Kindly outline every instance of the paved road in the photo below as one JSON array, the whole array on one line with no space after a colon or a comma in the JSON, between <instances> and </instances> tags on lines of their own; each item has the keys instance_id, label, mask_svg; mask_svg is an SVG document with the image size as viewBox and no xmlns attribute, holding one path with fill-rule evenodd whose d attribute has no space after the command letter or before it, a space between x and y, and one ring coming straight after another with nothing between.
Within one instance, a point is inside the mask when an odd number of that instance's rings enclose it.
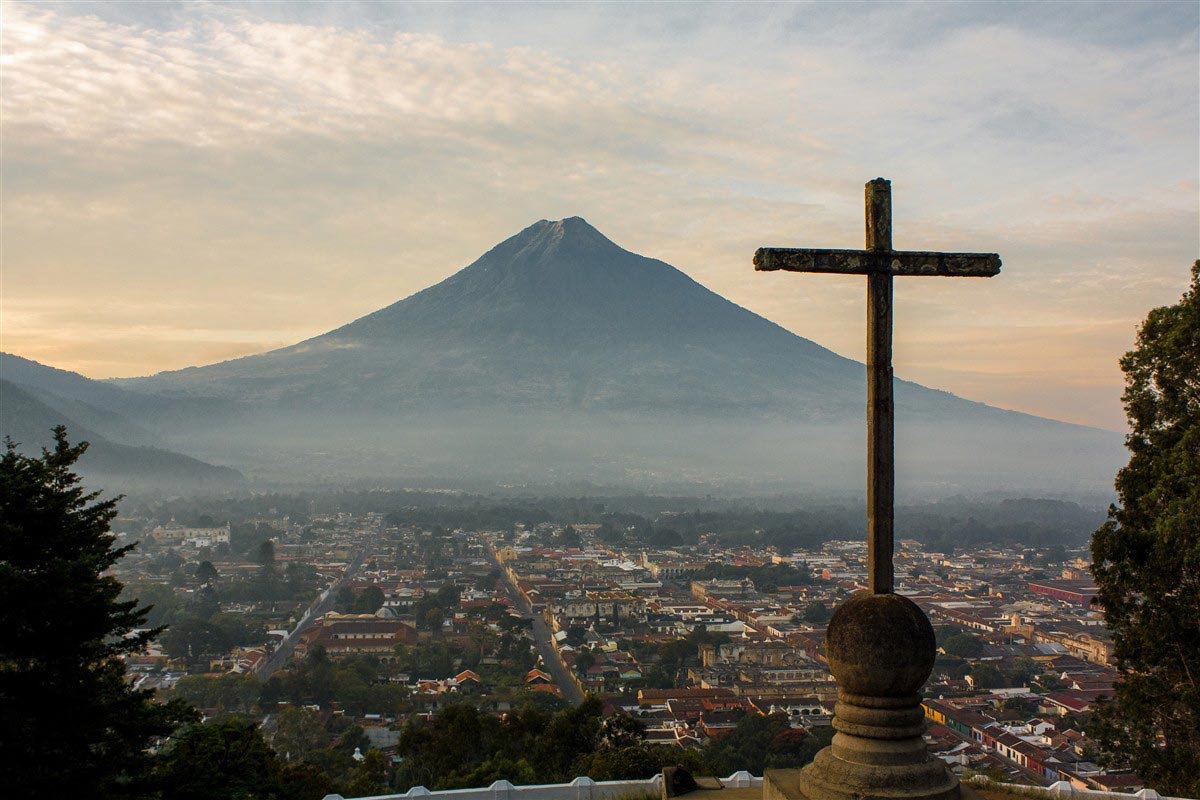
<instances>
[{"instance_id":1,"label":"paved road","mask_svg":"<svg viewBox=\"0 0 1200 800\"><path fill-rule=\"evenodd\" d=\"M286 664L301 634L315 623L318 618L332 609L336 601L336 597L341 588L348 584L362 564L371 546L370 542L362 548L349 565L338 582L324 590L317 600L305 613L296 626L280 644L259 673L264 681Z\"/></svg>"},{"instance_id":2,"label":"paved road","mask_svg":"<svg viewBox=\"0 0 1200 800\"><path fill-rule=\"evenodd\" d=\"M489 552L489 556L500 571L508 593L524 616L532 622L532 632L535 643L542 658L544 669L550 673L561 690L565 700L575 707L583 702L583 694L568 672L551 641L551 631L541 615L534 614L528 603L523 599L503 568Z\"/></svg>"}]
</instances>

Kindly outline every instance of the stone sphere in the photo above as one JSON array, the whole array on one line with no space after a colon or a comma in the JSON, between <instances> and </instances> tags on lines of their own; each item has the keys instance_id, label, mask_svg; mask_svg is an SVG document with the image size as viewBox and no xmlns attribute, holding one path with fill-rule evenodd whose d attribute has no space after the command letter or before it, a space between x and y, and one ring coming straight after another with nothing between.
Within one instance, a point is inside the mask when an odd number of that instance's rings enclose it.
<instances>
[{"instance_id":1,"label":"stone sphere","mask_svg":"<svg viewBox=\"0 0 1200 800\"><path fill-rule=\"evenodd\" d=\"M831 671L843 691L861 695L900 697L918 692L932 672L936 650L935 634L926 614L914 603L901 595L860 592L853 595L836 610L827 629L826 652Z\"/></svg>"}]
</instances>

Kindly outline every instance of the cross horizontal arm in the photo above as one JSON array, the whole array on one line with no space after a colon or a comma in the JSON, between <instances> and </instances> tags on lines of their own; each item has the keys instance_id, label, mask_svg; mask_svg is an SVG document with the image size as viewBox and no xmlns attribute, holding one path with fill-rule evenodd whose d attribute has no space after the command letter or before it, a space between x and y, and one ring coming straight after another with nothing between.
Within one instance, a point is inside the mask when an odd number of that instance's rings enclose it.
<instances>
[{"instance_id":1,"label":"cross horizontal arm","mask_svg":"<svg viewBox=\"0 0 1200 800\"><path fill-rule=\"evenodd\" d=\"M950 253L907 251L884 251L829 249L760 248L755 253L753 262L756 271L780 271L851 274L889 273L897 276L940 276L991 277L1000 273L1001 261L999 255L992 253Z\"/></svg>"}]
</instances>

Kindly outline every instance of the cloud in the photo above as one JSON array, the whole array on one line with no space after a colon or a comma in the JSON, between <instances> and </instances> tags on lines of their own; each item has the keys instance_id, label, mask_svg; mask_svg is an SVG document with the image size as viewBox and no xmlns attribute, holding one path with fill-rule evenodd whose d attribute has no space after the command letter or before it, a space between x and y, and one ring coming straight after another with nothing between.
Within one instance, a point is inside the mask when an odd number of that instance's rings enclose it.
<instances>
[{"instance_id":1,"label":"cloud","mask_svg":"<svg viewBox=\"0 0 1200 800\"><path fill-rule=\"evenodd\" d=\"M581 214L624 247L671 262L731 299L850 356L862 355L862 288L856 279L755 275L748 256L760 244L858 246L862 239L861 184L880 173L894 180L897 247L999 250L1006 261L1001 277L987 282L921 281L898 288L899 373L980 399L1011 395L1010 387L1036 373L1058 405L1086 368L1119 397L1119 330L1132 331L1148 307L1175 300L1197 251L1197 56L1195 9L1179 3L1173 16L1129 6L1048 7L885 5L726 6L343 4L109 4L4 4L3 63L5 342L10 349L63 366L128 375L204 362L215 350L184 345L194 339L243 353L304 339L432 284L534 220ZM1038 324L1037 334L996 334ZM1095 419L1117 425L1112 406Z\"/></svg>"}]
</instances>

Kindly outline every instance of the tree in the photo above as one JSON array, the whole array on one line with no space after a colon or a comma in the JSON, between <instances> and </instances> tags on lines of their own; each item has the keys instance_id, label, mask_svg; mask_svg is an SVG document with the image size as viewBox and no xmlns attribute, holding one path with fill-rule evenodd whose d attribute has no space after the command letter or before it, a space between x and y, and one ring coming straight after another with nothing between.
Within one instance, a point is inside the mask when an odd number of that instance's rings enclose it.
<instances>
[{"instance_id":1,"label":"tree","mask_svg":"<svg viewBox=\"0 0 1200 800\"><path fill-rule=\"evenodd\" d=\"M439 607L434 607L426 610L417 618L418 626L423 629L438 635L442 632L443 624L445 619L444 612Z\"/></svg>"},{"instance_id":2,"label":"tree","mask_svg":"<svg viewBox=\"0 0 1200 800\"><path fill-rule=\"evenodd\" d=\"M586 765L580 762L589 760L598 743L603 705L601 701L593 695L588 695L582 704L555 714L534 746L532 761L541 779L548 781L569 780L581 771L586 770Z\"/></svg>"},{"instance_id":3,"label":"tree","mask_svg":"<svg viewBox=\"0 0 1200 800\"><path fill-rule=\"evenodd\" d=\"M802 619L811 624L827 624L832 617L832 613L825 604L818 601L813 601L806 606Z\"/></svg>"},{"instance_id":4,"label":"tree","mask_svg":"<svg viewBox=\"0 0 1200 800\"><path fill-rule=\"evenodd\" d=\"M616 544L624 541L624 533L609 522L605 522L601 526L597 533L598 538L603 542L607 544Z\"/></svg>"},{"instance_id":5,"label":"tree","mask_svg":"<svg viewBox=\"0 0 1200 800\"><path fill-rule=\"evenodd\" d=\"M661 773L665 766L682 766L693 774L703 774L705 770L700 754L696 751L675 746L651 745L642 743L614 749L604 749L595 754L587 770L588 776L597 781L646 779Z\"/></svg>"},{"instance_id":6,"label":"tree","mask_svg":"<svg viewBox=\"0 0 1200 800\"><path fill-rule=\"evenodd\" d=\"M786 714L778 713L769 715L746 714L729 734L710 743L704 750L705 765L711 774L727 775L736 770L743 769L760 775L764 769L798 767L808 763L832 736L832 729L814 729L829 732L819 736L815 733L811 736L800 730L792 729Z\"/></svg>"},{"instance_id":7,"label":"tree","mask_svg":"<svg viewBox=\"0 0 1200 800\"><path fill-rule=\"evenodd\" d=\"M947 655L960 657L965 659L976 658L983 654L985 644L983 640L972 634L964 632L952 635L945 639L942 648Z\"/></svg>"},{"instance_id":8,"label":"tree","mask_svg":"<svg viewBox=\"0 0 1200 800\"><path fill-rule=\"evenodd\" d=\"M1115 478L1119 503L1110 508L1107 522L1092 536L1093 572L1108 629L1112 632L1117 666L1122 672L1113 702L1096 714L1092 732L1113 761L1121 753L1153 789L1165 794L1200 797L1200 649L1200 463L1200 263L1193 264L1191 284L1177 305L1152 309L1139 331L1136 347L1120 360L1127 381L1123 399L1131 431L1126 440L1131 459Z\"/></svg>"},{"instance_id":9,"label":"tree","mask_svg":"<svg viewBox=\"0 0 1200 800\"><path fill-rule=\"evenodd\" d=\"M629 714L623 712L605 718L601 724L600 739L600 745L602 749L618 749L636 746L644 742L646 735L646 726L641 721L636 719Z\"/></svg>"},{"instance_id":10,"label":"tree","mask_svg":"<svg viewBox=\"0 0 1200 800\"><path fill-rule=\"evenodd\" d=\"M647 538L648 543L657 547L661 547L666 548L679 546L683 544L683 538L678 532L670 528L655 528Z\"/></svg>"},{"instance_id":11,"label":"tree","mask_svg":"<svg viewBox=\"0 0 1200 800\"><path fill-rule=\"evenodd\" d=\"M200 562L196 570L195 577L198 584L207 584L214 583L218 580L219 576L218 572L212 562L208 560L205 560Z\"/></svg>"},{"instance_id":12,"label":"tree","mask_svg":"<svg viewBox=\"0 0 1200 800\"><path fill-rule=\"evenodd\" d=\"M241 800L245 798L276 797L280 795L281 766L275 754L267 744L257 726L245 720L233 719L210 724L191 726L160 756L155 767L155 784L164 797L174 800Z\"/></svg>"},{"instance_id":13,"label":"tree","mask_svg":"<svg viewBox=\"0 0 1200 800\"><path fill-rule=\"evenodd\" d=\"M988 689L1001 688L1005 682L1004 676L996 666L988 663L979 663L972 666L970 673L971 679L976 689Z\"/></svg>"},{"instance_id":14,"label":"tree","mask_svg":"<svg viewBox=\"0 0 1200 800\"><path fill-rule=\"evenodd\" d=\"M1064 546L1060 544L1055 544L1050 546L1044 551L1039 560L1043 565L1050 566L1054 566L1062 564L1066 559L1066 551Z\"/></svg>"},{"instance_id":15,"label":"tree","mask_svg":"<svg viewBox=\"0 0 1200 800\"><path fill-rule=\"evenodd\" d=\"M209 620L220 611L220 599L216 591L211 585L205 584L195 591L187 606L189 612L203 620Z\"/></svg>"},{"instance_id":16,"label":"tree","mask_svg":"<svg viewBox=\"0 0 1200 800\"><path fill-rule=\"evenodd\" d=\"M587 640L587 629L580 626L569 626L567 630L567 635L564 642L573 647L578 648L585 644Z\"/></svg>"},{"instance_id":17,"label":"tree","mask_svg":"<svg viewBox=\"0 0 1200 800\"><path fill-rule=\"evenodd\" d=\"M258 547L256 551L255 559L257 563L265 567L273 565L275 560L275 549L274 542L270 539L265 539Z\"/></svg>"},{"instance_id":18,"label":"tree","mask_svg":"<svg viewBox=\"0 0 1200 800\"><path fill-rule=\"evenodd\" d=\"M242 675L231 673L217 677L202 675L191 675L180 679L173 689L175 695L198 707L205 709L215 709L220 712L245 713L250 711L261 692L258 678L252 675Z\"/></svg>"},{"instance_id":19,"label":"tree","mask_svg":"<svg viewBox=\"0 0 1200 800\"><path fill-rule=\"evenodd\" d=\"M560 533L557 538L559 544L565 547L577 547L581 545L582 541L580 536L576 530L568 524Z\"/></svg>"},{"instance_id":20,"label":"tree","mask_svg":"<svg viewBox=\"0 0 1200 800\"><path fill-rule=\"evenodd\" d=\"M1031 658L1021 656L1015 659L1006 665L1005 674L1009 686L1025 686L1038 677L1040 671L1037 665Z\"/></svg>"},{"instance_id":21,"label":"tree","mask_svg":"<svg viewBox=\"0 0 1200 800\"><path fill-rule=\"evenodd\" d=\"M161 636L164 649L172 657L198 661L208 656L222 655L235 646L251 644L260 638L261 630L250 626L240 614L217 614L208 619L195 615L184 616Z\"/></svg>"},{"instance_id":22,"label":"tree","mask_svg":"<svg viewBox=\"0 0 1200 800\"><path fill-rule=\"evenodd\" d=\"M383 794L387 792L387 761L383 754L377 749L373 749L366 752L363 759L356 768L352 779L346 788L346 792L349 796L356 797Z\"/></svg>"},{"instance_id":23,"label":"tree","mask_svg":"<svg viewBox=\"0 0 1200 800\"><path fill-rule=\"evenodd\" d=\"M279 714L276 729L272 743L276 751L282 753L287 760L300 760L324 748L329 744L331 737L323 725L319 714L311 709L293 707L285 710Z\"/></svg>"},{"instance_id":24,"label":"tree","mask_svg":"<svg viewBox=\"0 0 1200 800\"><path fill-rule=\"evenodd\" d=\"M193 715L180 700L163 706L153 702L153 691L134 691L126 680L122 656L141 651L162 629L142 630L149 610L135 600L119 600L123 585L107 571L133 547L117 547L108 526L117 513L117 499L99 500L99 492L86 492L72 468L88 444L69 445L64 426L54 428L55 447L34 458L22 455L10 440L0 461L0 630L0 722L0 782L6 795L18 797L121 796L139 793L150 763L146 748Z\"/></svg>"},{"instance_id":25,"label":"tree","mask_svg":"<svg viewBox=\"0 0 1200 800\"><path fill-rule=\"evenodd\" d=\"M476 589L483 592L490 592L495 590L497 583L501 578L501 573L498 568L494 568L486 574L478 577L476 581Z\"/></svg>"},{"instance_id":26,"label":"tree","mask_svg":"<svg viewBox=\"0 0 1200 800\"><path fill-rule=\"evenodd\" d=\"M362 614L374 614L382 607L385 599L383 591L377 586L372 585L363 590L355 600L352 609L353 613Z\"/></svg>"}]
</instances>

